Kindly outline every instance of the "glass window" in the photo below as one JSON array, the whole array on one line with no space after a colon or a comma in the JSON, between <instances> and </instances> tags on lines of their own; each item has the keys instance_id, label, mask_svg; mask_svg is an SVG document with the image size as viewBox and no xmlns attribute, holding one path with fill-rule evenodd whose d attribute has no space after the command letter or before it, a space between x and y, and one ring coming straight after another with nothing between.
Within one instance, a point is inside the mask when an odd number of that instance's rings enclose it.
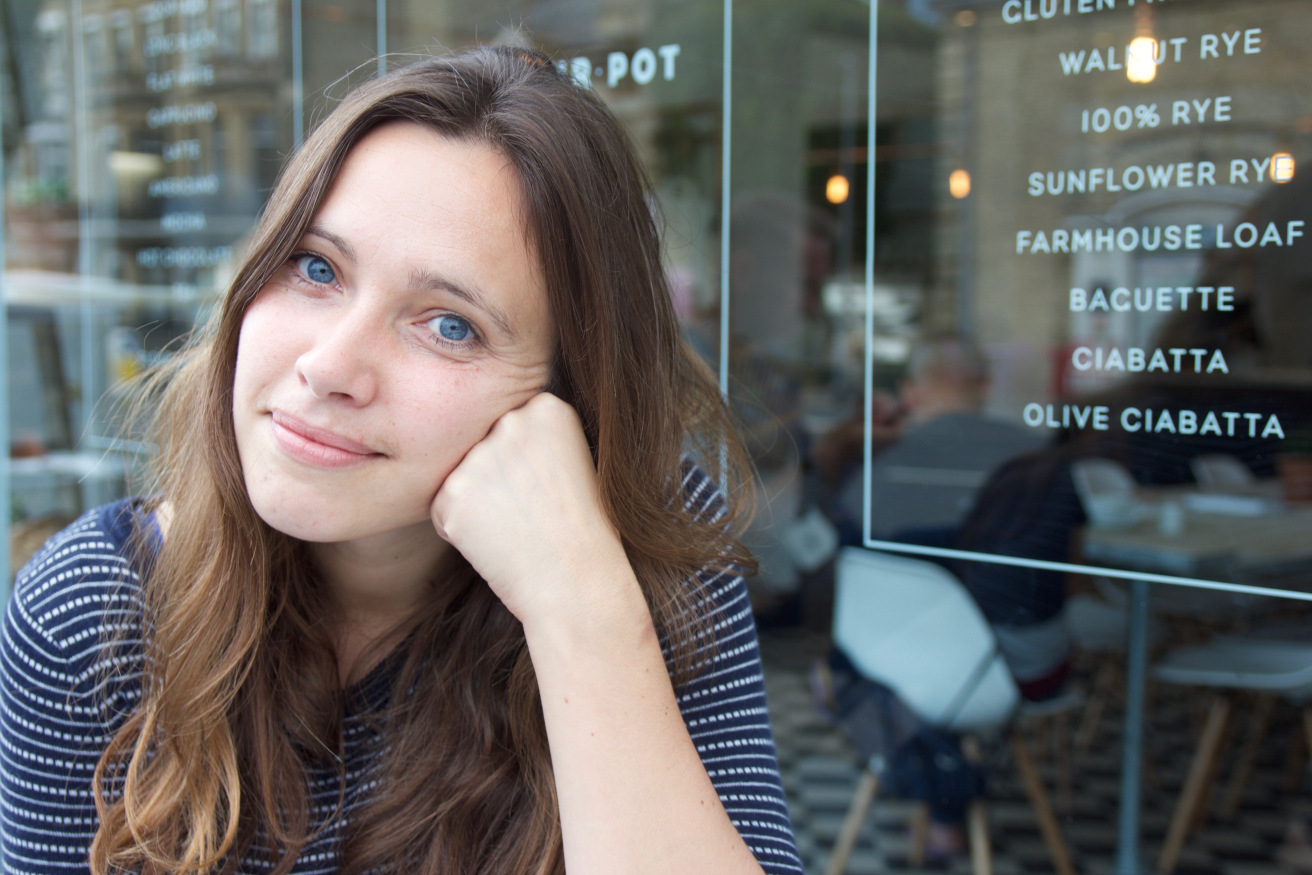
<instances>
[{"instance_id":1,"label":"glass window","mask_svg":"<svg viewBox=\"0 0 1312 875\"><path fill-rule=\"evenodd\" d=\"M524 0L303 0L50 0L11 5L5 20L3 199L11 531L28 532L122 494L141 448L119 440L108 414L120 386L203 320L223 290L284 159L350 85L416 57L481 42L542 47L623 119L656 185L671 293L687 340L719 375L754 460L762 508L745 538L762 563L750 590L764 633L773 695L811 714L804 662L829 650L840 547L933 562L969 592L1023 692L1039 695L1072 675L1090 691L1109 684L1116 704L1091 723L1094 757L1076 761L1066 835L1079 868L1136 871L1142 851L1162 846L1191 759L1190 700L1209 685L1181 685L1145 699L1141 681L1182 645L1256 638L1312 641L1312 276L1307 192L1312 164L1312 101L1306 84L1312 9L1304 0ZM809 870L822 872L842 809L806 783L806 762L855 784L853 747L817 716L777 726ZM1291 823L1285 810L1241 822L1257 843L1190 834L1185 868L1214 873L1273 860ZM1299 736L1295 719L1272 703L1253 707L1259 760ZM1218 791L1228 808L1288 801L1259 765L1257 790ZM868 822L858 853L885 853L890 833ZM1138 786L1138 757L1164 773L1159 786ZM1171 741L1135 746L1146 726ZM1022 798L1002 779L1002 798Z\"/></svg>"},{"instance_id":2,"label":"glass window","mask_svg":"<svg viewBox=\"0 0 1312 875\"><path fill-rule=\"evenodd\" d=\"M247 0L247 55L253 60L264 60L273 58L277 55L279 46L278 21L274 0Z\"/></svg>"}]
</instances>

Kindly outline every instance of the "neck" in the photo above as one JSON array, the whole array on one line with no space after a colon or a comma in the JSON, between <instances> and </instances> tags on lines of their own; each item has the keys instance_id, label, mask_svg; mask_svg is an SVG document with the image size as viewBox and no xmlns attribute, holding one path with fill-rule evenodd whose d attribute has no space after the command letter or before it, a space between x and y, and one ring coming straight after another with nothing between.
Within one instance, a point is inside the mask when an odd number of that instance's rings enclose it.
<instances>
[{"instance_id":1,"label":"neck","mask_svg":"<svg viewBox=\"0 0 1312 875\"><path fill-rule=\"evenodd\" d=\"M419 525L354 541L310 544L310 550L332 599L340 681L345 684L362 676L394 645L410 619L431 595L434 576L452 547L437 536L431 524L426 521Z\"/></svg>"}]
</instances>

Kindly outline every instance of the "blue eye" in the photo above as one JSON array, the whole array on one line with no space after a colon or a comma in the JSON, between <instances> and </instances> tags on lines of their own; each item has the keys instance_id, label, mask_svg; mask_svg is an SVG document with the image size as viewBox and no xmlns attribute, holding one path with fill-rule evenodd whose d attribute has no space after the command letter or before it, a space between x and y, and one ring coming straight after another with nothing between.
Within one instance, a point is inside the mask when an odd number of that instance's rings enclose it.
<instances>
[{"instance_id":1,"label":"blue eye","mask_svg":"<svg viewBox=\"0 0 1312 875\"><path fill-rule=\"evenodd\" d=\"M332 267L328 261L321 256L310 254L296 256L295 263L296 267L309 279L314 283L327 284L334 282L336 277Z\"/></svg>"},{"instance_id":2,"label":"blue eye","mask_svg":"<svg viewBox=\"0 0 1312 875\"><path fill-rule=\"evenodd\" d=\"M453 342L459 342L467 340L472 334L472 327L467 320L453 314L445 314L433 320L438 334L445 340Z\"/></svg>"}]
</instances>

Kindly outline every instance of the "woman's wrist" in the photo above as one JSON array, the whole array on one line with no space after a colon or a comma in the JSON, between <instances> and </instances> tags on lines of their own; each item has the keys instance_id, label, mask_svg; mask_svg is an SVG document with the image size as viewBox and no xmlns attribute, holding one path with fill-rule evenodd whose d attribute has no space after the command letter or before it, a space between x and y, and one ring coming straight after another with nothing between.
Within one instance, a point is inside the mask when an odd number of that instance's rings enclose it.
<instances>
[{"instance_id":1,"label":"woman's wrist","mask_svg":"<svg viewBox=\"0 0 1312 875\"><path fill-rule=\"evenodd\" d=\"M625 656L633 653L634 647L648 637L655 642L655 632L645 597L630 565L621 552L619 560L590 563L570 587L551 588L558 592L572 592L573 599L545 601L532 613L522 618L526 640L539 673L545 667L538 664L542 658L563 657L571 661L589 658L609 659L614 655Z\"/></svg>"}]
</instances>

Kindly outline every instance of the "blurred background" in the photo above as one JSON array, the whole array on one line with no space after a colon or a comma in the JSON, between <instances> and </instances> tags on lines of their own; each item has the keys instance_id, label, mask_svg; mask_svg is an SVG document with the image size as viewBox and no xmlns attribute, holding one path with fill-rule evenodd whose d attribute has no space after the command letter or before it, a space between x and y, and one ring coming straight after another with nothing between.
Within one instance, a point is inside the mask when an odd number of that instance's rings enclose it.
<instances>
[{"instance_id":1,"label":"blurred background","mask_svg":"<svg viewBox=\"0 0 1312 875\"><path fill-rule=\"evenodd\" d=\"M972 823L1001 871L1312 872L1304 824L1312 662L1312 507L1312 231L1308 230L1312 94L1306 87L1312 7L1300 0L405 0L0 0L0 151L4 232L0 426L9 436L6 582L42 540L85 509L122 495L145 448L117 433L111 413L120 385L170 351L219 299L285 158L351 85L418 57L480 42L539 46L624 120L657 186L671 291L688 340L718 373L749 441L763 502L748 538L763 567L751 582L782 763L804 857L816 874L830 866L863 768L881 779L876 805L852 810L846 872L939 868L985 871L969 850ZM999 720L965 727L958 699L935 711L906 672L956 650L972 626L1007 669ZM966 598L968 618L900 640L934 604L935 581ZM882 689L914 714L915 732L863 737ZM975 683L988 673L952 662L943 677ZM971 777L948 788L939 778L959 767ZM919 565L866 566L888 554Z\"/></svg>"}]
</instances>

